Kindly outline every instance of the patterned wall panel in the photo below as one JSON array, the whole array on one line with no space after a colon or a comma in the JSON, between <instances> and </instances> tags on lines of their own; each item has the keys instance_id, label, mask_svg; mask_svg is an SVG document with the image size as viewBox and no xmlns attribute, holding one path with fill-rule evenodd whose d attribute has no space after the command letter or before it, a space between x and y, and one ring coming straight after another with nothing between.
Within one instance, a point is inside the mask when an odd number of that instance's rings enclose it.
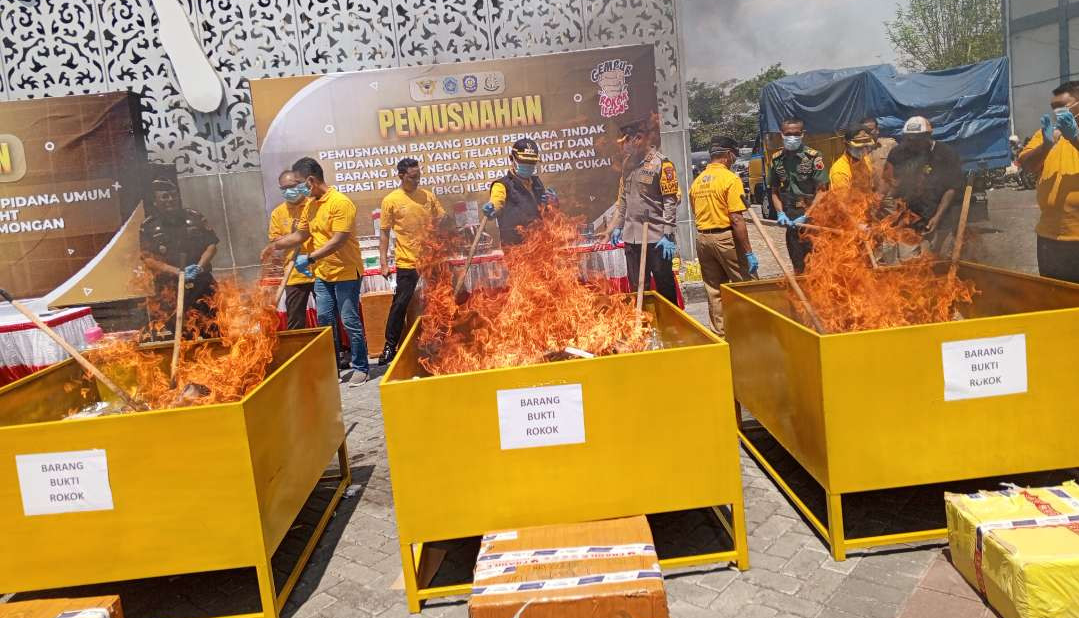
<instances>
[{"instance_id":1,"label":"patterned wall panel","mask_svg":"<svg viewBox=\"0 0 1079 618\"><path fill-rule=\"evenodd\" d=\"M294 0L294 8L300 27L300 51L304 74L352 71L397 66L393 18L394 0Z\"/></svg>"},{"instance_id":2,"label":"patterned wall panel","mask_svg":"<svg viewBox=\"0 0 1079 618\"><path fill-rule=\"evenodd\" d=\"M551 0L544 2L517 3L506 0L491 0L491 31L495 58L500 58L558 52L585 48L585 17L581 0Z\"/></svg>"},{"instance_id":3,"label":"patterned wall panel","mask_svg":"<svg viewBox=\"0 0 1079 618\"><path fill-rule=\"evenodd\" d=\"M492 52L488 26L490 15L488 0L396 0L394 17L400 62L401 66L492 59Z\"/></svg>"},{"instance_id":4,"label":"patterned wall panel","mask_svg":"<svg viewBox=\"0 0 1079 618\"><path fill-rule=\"evenodd\" d=\"M203 115L193 112L186 104L178 89L168 60L157 35L157 16L148 0L99 0L98 19L102 35L106 77L110 90L130 90L141 94L143 110L142 116L147 135L147 146L151 160L161 163L175 163L180 174L217 173L217 145L212 122ZM193 21L196 14L193 0L185 0L184 7Z\"/></svg>"},{"instance_id":5,"label":"patterned wall panel","mask_svg":"<svg viewBox=\"0 0 1079 618\"><path fill-rule=\"evenodd\" d=\"M106 91L101 44L92 4L82 0L6 0L0 4L0 44L6 84L11 98L16 99L96 93Z\"/></svg>"},{"instance_id":6,"label":"patterned wall panel","mask_svg":"<svg viewBox=\"0 0 1079 618\"><path fill-rule=\"evenodd\" d=\"M625 44L654 43L656 52L656 63L660 112L666 130L682 129L680 82L678 60L678 39L675 18L674 2L670 0L586 0L588 15L587 41L590 48Z\"/></svg>"}]
</instances>

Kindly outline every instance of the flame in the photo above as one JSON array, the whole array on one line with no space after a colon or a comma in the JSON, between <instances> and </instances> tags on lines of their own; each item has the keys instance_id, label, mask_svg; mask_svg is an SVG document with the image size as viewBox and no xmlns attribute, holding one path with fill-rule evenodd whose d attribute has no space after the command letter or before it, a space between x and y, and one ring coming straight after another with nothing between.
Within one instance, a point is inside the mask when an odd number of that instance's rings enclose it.
<instances>
[{"instance_id":1,"label":"flame","mask_svg":"<svg viewBox=\"0 0 1079 618\"><path fill-rule=\"evenodd\" d=\"M917 218L901 202L893 213L880 216L880 197L866 185L827 191L809 208L808 215L814 225L832 229L812 232L813 249L807 258L804 279L799 281L811 305L820 318L827 332L845 332L939 322L951 320L961 306L970 302L976 291L972 283L960 280L951 272L941 276L934 267L939 263L937 256L923 254L894 267L874 267L869 256L871 251L881 243L915 245L921 238L908 224ZM791 295L792 302L805 319L803 306Z\"/></svg>"},{"instance_id":2,"label":"flame","mask_svg":"<svg viewBox=\"0 0 1079 618\"><path fill-rule=\"evenodd\" d=\"M494 290L485 288L476 290L460 305L455 297L452 265L447 260L452 257L452 242L436 230L424 241L421 273L424 279L426 304L419 340L419 362L432 376L496 368L520 366L542 362L571 347L597 355L641 351L649 345L651 329L640 321L627 297L611 296L605 279L581 280L578 253L568 249L576 243L580 219L568 217L555 209L548 209L540 221L526 229L523 244L505 249L504 265L508 272L506 288Z\"/></svg>"},{"instance_id":3,"label":"flame","mask_svg":"<svg viewBox=\"0 0 1079 618\"><path fill-rule=\"evenodd\" d=\"M190 310L184 316L184 335L190 337L200 332L220 333L220 342L200 342L188 340L183 342L175 383L170 380L170 356L142 349L134 339L111 339L87 352L88 359L136 399L155 409L228 402L240 399L263 380L277 344L278 314L263 290L218 281L216 294L207 302L217 311L212 319ZM161 311L171 312L175 304L175 292L169 300L165 292L161 298L148 299L152 325L162 325L170 320Z\"/></svg>"}]
</instances>

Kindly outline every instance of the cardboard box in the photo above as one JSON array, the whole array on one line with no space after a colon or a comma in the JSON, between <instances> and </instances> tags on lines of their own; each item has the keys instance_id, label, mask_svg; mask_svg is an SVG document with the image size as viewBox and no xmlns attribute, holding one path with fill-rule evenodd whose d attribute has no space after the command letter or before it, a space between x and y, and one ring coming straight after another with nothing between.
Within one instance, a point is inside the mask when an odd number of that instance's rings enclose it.
<instances>
[{"instance_id":1,"label":"cardboard box","mask_svg":"<svg viewBox=\"0 0 1079 618\"><path fill-rule=\"evenodd\" d=\"M497 532L484 535L477 561L469 610L471 618L564 618L581 617L598 618L630 616L634 618L668 618L668 611L662 578L649 526L644 516L569 525L556 525Z\"/></svg>"},{"instance_id":2,"label":"cardboard box","mask_svg":"<svg viewBox=\"0 0 1079 618\"><path fill-rule=\"evenodd\" d=\"M119 596L109 595L100 597L43 599L20 602L6 603L0 603L0 618L56 618L62 614L66 614L70 618L77 616L81 610L105 610L107 618L123 618L120 600ZM87 618L97 618L101 612L88 612L83 615Z\"/></svg>"},{"instance_id":3,"label":"cardboard box","mask_svg":"<svg viewBox=\"0 0 1079 618\"><path fill-rule=\"evenodd\" d=\"M984 595L992 606L1005 618L1079 618L1079 485L1071 481L1060 486L1032 489L1016 488L972 494L945 494L949 544L954 564L967 581Z\"/></svg>"}]
</instances>

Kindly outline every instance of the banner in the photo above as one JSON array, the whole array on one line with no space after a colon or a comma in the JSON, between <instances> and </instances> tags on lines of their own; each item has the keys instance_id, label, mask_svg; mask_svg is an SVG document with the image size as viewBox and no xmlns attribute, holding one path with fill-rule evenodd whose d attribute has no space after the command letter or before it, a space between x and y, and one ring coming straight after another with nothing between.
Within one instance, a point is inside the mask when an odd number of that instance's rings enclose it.
<instances>
[{"instance_id":1,"label":"banner","mask_svg":"<svg viewBox=\"0 0 1079 618\"><path fill-rule=\"evenodd\" d=\"M0 285L17 298L40 297L72 277L97 256L134 212L141 196L146 154L137 96L125 92L0 103Z\"/></svg>"},{"instance_id":2,"label":"banner","mask_svg":"<svg viewBox=\"0 0 1079 618\"><path fill-rule=\"evenodd\" d=\"M369 218L384 196L399 185L396 163L406 156L421 161L422 186L434 192L447 209L475 214L487 200L491 182L507 173L509 148L519 137L535 138L542 152L539 172L545 185L557 192L561 209L595 223L615 203L619 180L618 126L637 119L650 120L655 128L658 119L653 46L637 45L510 59L377 70L342 74L256 80L250 82L268 211L281 201L277 176L299 158L310 155L321 163L328 183L351 197L359 209L359 233L373 234Z\"/></svg>"}]
</instances>

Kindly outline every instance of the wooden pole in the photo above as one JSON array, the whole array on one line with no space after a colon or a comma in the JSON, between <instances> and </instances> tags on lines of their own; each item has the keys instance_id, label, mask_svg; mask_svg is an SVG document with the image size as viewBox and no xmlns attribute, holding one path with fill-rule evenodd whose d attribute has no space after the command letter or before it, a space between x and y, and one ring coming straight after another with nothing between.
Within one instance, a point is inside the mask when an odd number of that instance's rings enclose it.
<instances>
[{"instance_id":1,"label":"wooden pole","mask_svg":"<svg viewBox=\"0 0 1079 618\"><path fill-rule=\"evenodd\" d=\"M649 222L645 221L643 227L638 276L636 303L636 312L639 318L643 313L643 299L646 275L645 271L648 246L647 242L649 229Z\"/></svg>"},{"instance_id":2,"label":"wooden pole","mask_svg":"<svg viewBox=\"0 0 1079 618\"><path fill-rule=\"evenodd\" d=\"M178 278L173 347L170 368L170 380L175 384L176 373L178 368L182 338L182 321L185 298L185 292L186 284L184 271L180 270ZM180 264L184 263L185 259L181 256Z\"/></svg>"},{"instance_id":3,"label":"wooden pole","mask_svg":"<svg viewBox=\"0 0 1079 618\"><path fill-rule=\"evenodd\" d=\"M788 283L802 304L814 327L822 334L827 334L825 327L797 282L795 276L779 253L771 239L766 233L760 219L754 210L751 208L746 210L769 250L780 266Z\"/></svg>"},{"instance_id":4,"label":"wooden pole","mask_svg":"<svg viewBox=\"0 0 1079 618\"><path fill-rule=\"evenodd\" d=\"M802 223L795 226L809 231L822 232L827 232L837 234L841 234L845 231L837 228L816 225L812 224ZM879 265L874 254L872 246L869 241L865 241L864 245L873 268L876 269ZM768 220L761 223L772 227L784 227L776 222Z\"/></svg>"},{"instance_id":5,"label":"wooden pole","mask_svg":"<svg viewBox=\"0 0 1079 618\"><path fill-rule=\"evenodd\" d=\"M294 262L298 249L289 252L285 267L284 267L282 279L274 295L274 309L276 310L279 305L287 287L287 282L295 267Z\"/></svg>"},{"instance_id":6,"label":"wooden pole","mask_svg":"<svg viewBox=\"0 0 1079 618\"><path fill-rule=\"evenodd\" d=\"M955 238L949 271L949 276L954 278L956 271L962 248L972 195L973 187L974 173L973 171L968 173L968 175L957 229L955 234Z\"/></svg>"},{"instance_id":7,"label":"wooden pole","mask_svg":"<svg viewBox=\"0 0 1079 618\"><path fill-rule=\"evenodd\" d=\"M484 232L487 221L487 217L481 214L482 220L470 247L463 270L454 288L454 297L456 298L462 290L465 281L467 277L476 251L480 240Z\"/></svg>"},{"instance_id":8,"label":"wooden pole","mask_svg":"<svg viewBox=\"0 0 1079 618\"><path fill-rule=\"evenodd\" d=\"M134 399L119 387L87 359L81 353L25 306L15 300L4 290L0 288L0 296L6 300L18 311L51 338L81 366L107 388L117 395L125 404L134 410L144 410L149 409L144 404Z\"/></svg>"}]
</instances>

